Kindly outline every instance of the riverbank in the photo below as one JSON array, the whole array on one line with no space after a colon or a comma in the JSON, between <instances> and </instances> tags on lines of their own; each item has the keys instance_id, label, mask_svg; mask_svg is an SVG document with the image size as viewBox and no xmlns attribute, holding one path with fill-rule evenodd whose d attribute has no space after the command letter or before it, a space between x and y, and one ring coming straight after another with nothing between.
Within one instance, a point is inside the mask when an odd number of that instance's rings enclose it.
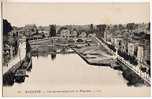
<instances>
[{"instance_id":1,"label":"riverbank","mask_svg":"<svg viewBox=\"0 0 152 99\"><path fill-rule=\"evenodd\" d=\"M112 68L115 70L121 71L122 73L123 78L127 80L128 81L127 84L129 86L143 86L144 84L144 80L141 79L138 75L128 68L122 64L118 63L119 62L115 62L118 64L117 67Z\"/></svg>"},{"instance_id":2,"label":"riverbank","mask_svg":"<svg viewBox=\"0 0 152 99\"><path fill-rule=\"evenodd\" d=\"M18 65L17 64L18 64L23 61L26 55L26 43L24 42L24 43L20 43L19 46L16 57L13 58L7 65L3 65L3 74L4 74L10 70L13 71L15 68L18 68ZM16 65L17 65L17 66ZM13 67L14 66L14 67Z\"/></svg>"},{"instance_id":3,"label":"riverbank","mask_svg":"<svg viewBox=\"0 0 152 99\"><path fill-rule=\"evenodd\" d=\"M104 66L110 66L113 61L112 57L106 52L102 50L106 50L102 48L104 47L102 47L97 45L93 45L91 46L87 46L78 48L74 47L72 49L85 61L87 61L85 62L91 65Z\"/></svg>"},{"instance_id":4,"label":"riverbank","mask_svg":"<svg viewBox=\"0 0 152 99\"><path fill-rule=\"evenodd\" d=\"M15 80L15 74L17 71L22 69L26 71L29 71L32 65L32 61L31 56L32 58L31 53L31 51L25 51L27 50L26 47L26 46L22 47L18 50L20 50L20 54L25 54L21 56L19 56L20 59L15 63L11 66L9 67L7 71L3 72L3 86L10 86L14 84ZM23 44L25 44L24 42Z\"/></svg>"}]
</instances>

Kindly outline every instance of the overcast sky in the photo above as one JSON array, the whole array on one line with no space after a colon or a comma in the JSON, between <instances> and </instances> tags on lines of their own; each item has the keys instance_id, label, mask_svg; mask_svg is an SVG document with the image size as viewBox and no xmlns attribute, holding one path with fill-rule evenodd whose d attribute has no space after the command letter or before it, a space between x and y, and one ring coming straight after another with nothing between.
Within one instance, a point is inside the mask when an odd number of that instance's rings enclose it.
<instances>
[{"instance_id":1,"label":"overcast sky","mask_svg":"<svg viewBox=\"0 0 152 99\"><path fill-rule=\"evenodd\" d=\"M141 23L144 22L149 22L150 18L150 12L149 3L129 3L125 4L119 3L111 4L113 3L107 3L79 4L55 4L47 3L49 4L41 3L23 3L5 3L3 6L3 15L12 25L19 26L23 26L26 24L46 25L53 24L57 24L61 25L66 24L104 24L102 23L109 24L123 24L131 22Z\"/></svg>"}]
</instances>

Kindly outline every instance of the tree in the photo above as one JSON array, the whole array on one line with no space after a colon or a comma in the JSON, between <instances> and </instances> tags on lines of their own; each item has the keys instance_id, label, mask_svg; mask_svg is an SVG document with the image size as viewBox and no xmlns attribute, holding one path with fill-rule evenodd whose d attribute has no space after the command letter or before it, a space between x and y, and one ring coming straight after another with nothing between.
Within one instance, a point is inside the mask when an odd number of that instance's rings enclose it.
<instances>
[{"instance_id":1,"label":"tree","mask_svg":"<svg viewBox=\"0 0 152 99\"><path fill-rule=\"evenodd\" d=\"M45 35L43 31L42 33L42 37L45 38Z\"/></svg>"},{"instance_id":2,"label":"tree","mask_svg":"<svg viewBox=\"0 0 152 99\"><path fill-rule=\"evenodd\" d=\"M95 34L99 37L104 37L104 32L106 28L106 24L99 24L101 25L97 25L97 34Z\"/></svg>"},{"instance_id":3,"label":"tree","mask_svg":"<svg viewBox=\"0 0 152 99\"><path fill-rule=\"evenodd\" d=\"M30 51L31 49L29 42L29 39L26 39L26 53Z\"/></svg>"},{"instance_id":4,"label":"tree","mask_svg":"<svg viewBox=\"0 0 152 99\"><path fill-rule=\"evenodd\" d=\"M54 25L50 25L50 37L52 37L56 36L56 26Z\"/></svg>"},{"instance_id":5,"label":"tree","mask_svg":"<svg viewBox=\"0 0 152 99\"><path fill-rule=\"evenodd\" d=\"M90 32L93 33L94 32L94 28L92 23L90 26Z\"/></svg>"},{"instance_id":6,"label":"tree","mask_svg":"<svg viewBox=\"0 0 152 99\"><path fill-rule=\"evenodd\" d=\"M97 25L97 29L99 33L100 31L102 34L105 30L106 26L105 24L99 24L101 25Z\"/></svg>"},{"instance_id":7,"label":"tree","mask_svg":"<svg viewBox=\"0 0 152 99\"><path fill-rule=\"evenodd\" d=\"M3 36L8 36L8 33L13 29L10 23L5 19L3 19Z\"/></svg>"},{"instance_id":8,"label":"tree","mask_svg":"<svg viewBox=\"0 0 152 99\"><path fill-rule=\"evenodd\" d=\"M150 25L151 25L149 21L147 30L151 31L150 30Z\"/></svg>"},{"instance_id":9,"label":"tree","mask_svg":"<svg viewBox=\"0 0 152 99\"><path fill-rule=\"evenodd\" d=\"M121 24L119 24L119 29L122 30L124 29L124 26Z\"/></svg>"},{"instance_id":10,"label":"tree","mask_svg":"<svg viewBox=\"0 0 152 99\"><path fill-rule=\"evenodd\" d=\"M130 30L136 29L135 28L135 23L128 23L127 25L127 29Z\"/></svg>"}]
</instances>

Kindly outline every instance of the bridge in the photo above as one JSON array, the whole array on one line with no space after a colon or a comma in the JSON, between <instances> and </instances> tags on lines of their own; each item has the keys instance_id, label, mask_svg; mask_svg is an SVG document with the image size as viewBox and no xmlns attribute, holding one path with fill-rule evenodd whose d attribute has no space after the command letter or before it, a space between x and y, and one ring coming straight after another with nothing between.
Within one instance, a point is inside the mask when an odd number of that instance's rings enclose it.
<instances>
[{"instance_id":1,"label":"bridge","mask_svg":"<svg viewBox=\"0 0 152 99\"><path fill-rule=\"evenodd\" d=\"M90 38L83 38L79 37L75 38L70 38L56 37L52 37L50 38L39 39L31 40L29 42L32 48L35 47L36 44L36 47L41 46L52 46L56 44L57 45L64 45L64 46L68 45L72 45L73 43L73 45L78 44L82 44L87 43L84 41L88 41L92 39ZM77 40L82 40L80 42Z\"/></svg>"},{"instance_id":2,"label":"bridge","mask_svg":"<svg viewBox=\"0 0 152 99\"><path fill-rule=\"evenodd\" d=\"M93 38L97 40L99 44L100 44L106 48L109 52L113 54L113 58L118 60L120 62L125 66L129 68L130 69L135 73L142 79L150 86L151 84L151 77L145 72L141 71L138 65L136 66L135 66L131 64L122 57L117 54L117 50L116 52L113 52L110 48L109 49L107 45L97 38L98 37L93 36ZM107 41L102 40L105 42Z\"/></svg>"}]
</instances>

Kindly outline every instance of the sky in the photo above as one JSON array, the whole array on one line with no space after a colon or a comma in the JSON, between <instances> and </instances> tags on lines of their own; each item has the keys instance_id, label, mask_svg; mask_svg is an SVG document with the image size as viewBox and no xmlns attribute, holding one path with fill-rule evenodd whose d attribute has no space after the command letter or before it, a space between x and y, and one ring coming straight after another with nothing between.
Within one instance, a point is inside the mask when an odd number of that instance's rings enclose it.
<instances>
[{"instance_id":1,"label":"sky","mask_svg":"<svg viewBox=\"0 0 152 99\"><path fill-rule=\"evenodd\" d=\"M9 21L12 25L17 26L23 26L26 24L34 24L39 25L46 26L50 24L56 24L60 25L71 24L119 24L124 24L132 22L138 23L149 22L150 20L150 7L149 3L91 3L74 3L76 4L68 3L4 3L3 6L3 17Z\"/></svg>"}]
</instances>

